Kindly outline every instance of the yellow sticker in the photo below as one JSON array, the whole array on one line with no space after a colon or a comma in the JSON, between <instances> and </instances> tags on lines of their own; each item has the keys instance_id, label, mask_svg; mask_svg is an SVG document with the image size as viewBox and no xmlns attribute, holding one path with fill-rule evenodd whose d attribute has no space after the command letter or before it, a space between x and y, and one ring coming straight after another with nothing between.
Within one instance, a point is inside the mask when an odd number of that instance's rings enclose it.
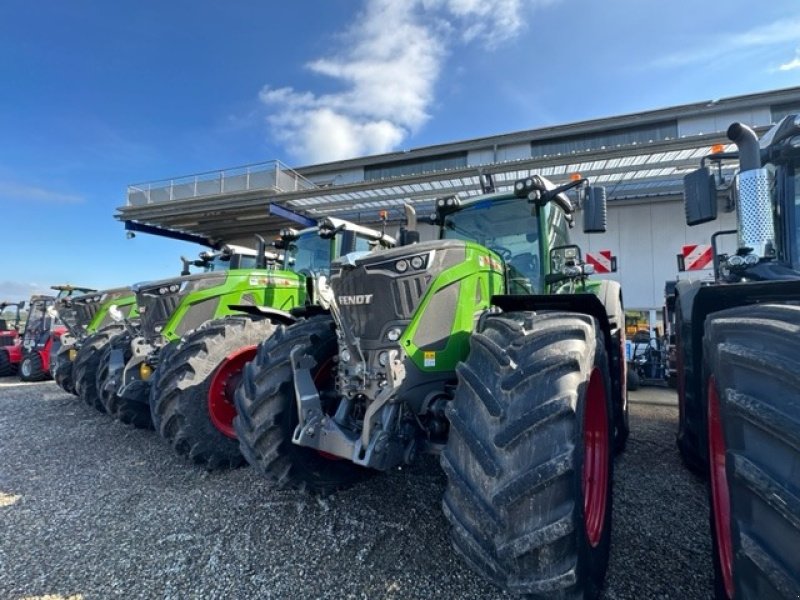
<instances>
[{"instance_id":1,"label":"yellow sticker","mask_svg":"<svg viewBox=\"0 0 800 600\"><path fill-rule=\"evenodd\" d=\"M435 367L436 363L436 353L431 351L425 351L424 354L424 367Z\"/></svg>"}]
</instances>

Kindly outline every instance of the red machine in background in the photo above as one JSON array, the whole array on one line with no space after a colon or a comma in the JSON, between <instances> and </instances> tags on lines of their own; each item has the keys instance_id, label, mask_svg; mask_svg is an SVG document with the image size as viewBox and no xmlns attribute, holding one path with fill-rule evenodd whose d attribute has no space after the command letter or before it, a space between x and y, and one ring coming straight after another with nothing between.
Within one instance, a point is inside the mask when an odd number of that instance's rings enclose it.
<instances>
[{"instance_id":1,"label":"red machine in background","mask_svg":"<svg viewBox=\"0 0 800 600\"><path fill-rule=\"evenodd\" d=\"M4 301L0 303L0 376L5 376L14 374L18 365L19 359L13 364L10 357L16 351L11 348L21 348L21 338L19 334L19 330L21 318L21 312L25 305L24 301L14 303ZM9 308L13 310L13 319L8 319L11 315L5 313Z\"/></svg>"}]
</instances>

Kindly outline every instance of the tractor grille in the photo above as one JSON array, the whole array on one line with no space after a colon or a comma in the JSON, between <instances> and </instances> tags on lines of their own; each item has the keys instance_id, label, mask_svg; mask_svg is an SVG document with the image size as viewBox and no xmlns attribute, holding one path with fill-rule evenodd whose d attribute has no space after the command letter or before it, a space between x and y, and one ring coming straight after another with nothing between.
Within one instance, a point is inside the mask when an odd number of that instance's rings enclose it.
<instances>
[{"instance_id":1,"label":"tractor grille","mask_svg":"<svg viewBox=\"0 0 800 600\"><path fill-rule=\"evenodd\" d=\"M413 245L368 255L357 261L355 266L335 265L332 270L331 285L338 301L344 325L349 328L355 336L367 340L378 340L388 323L412 319L434 279L445 270L464 261L466 254L464 242L455 241L437 241ZM424 255L427 267L416 270L410 267L403 273L399 273L395 266L398 260ZM368 303L346 302L341 297L358 298L371 296Z\"/></svg>"},{"instance_id":2,"label":"tractor grille","mask_svg":"<svg viewBox=\"0 0 800 600\"><path fill-rule=\"evenodd\" d=\"M76 301L74 301L74 314L75 324L80 327L83 328L87 327L98 311L100 304L97 302L87 303Z\"/></svg>"},{"instance_id":3,"label":"tractor grille","mask_svg":"<svg viewBox=\"0 0 800 600\"><path fill-rule=\"evenodd\" d=\"M15 342L16 337L12 335L0 335L0 347L10 346L14 345L14 340Z\"/></svg>"},{"instance_id":4,"label":"tractor grille","mask_svg":"<svg viewBox=\"0 0 800 600\"><path fill-rule=\"evenodd\" d=\"M140 312L141 332L147 338L152 338L158 334L178 307L183 296L180 292L159 295L156 289L154 294L144 291L137 293L137 300Z\"/></svg>"}]
</instances>

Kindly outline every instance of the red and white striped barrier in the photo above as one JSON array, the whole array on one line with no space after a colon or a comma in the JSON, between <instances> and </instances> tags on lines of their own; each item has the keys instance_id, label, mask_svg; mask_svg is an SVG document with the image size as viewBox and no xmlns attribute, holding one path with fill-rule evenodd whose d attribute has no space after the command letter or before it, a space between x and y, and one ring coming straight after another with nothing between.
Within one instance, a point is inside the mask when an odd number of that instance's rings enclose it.
<instances>
[{"instance_id":1,"label":"red and white striped barrier","mask_svg":"<svg viewBox=\"0 0 800 600\"><path fill-rule=\"evenodd\" d=\"M686 271L706 269L710 267L713 259L712 250L711 245L705 244L687 244L682 247L682 252L684 265Z\"/></svg>"},{"instance_id":2,"label":"red and white striped barrier","mask_svg":"<svg viewBox=\"0 0 800 600\"><path fill-rule=\"evenodd\" d=\"M586 262L594 267L596 273L610 273L615 271L615 258L612 254L611 250L600 250L595 253L586 253Z\"/></svg>"}]
</instances>

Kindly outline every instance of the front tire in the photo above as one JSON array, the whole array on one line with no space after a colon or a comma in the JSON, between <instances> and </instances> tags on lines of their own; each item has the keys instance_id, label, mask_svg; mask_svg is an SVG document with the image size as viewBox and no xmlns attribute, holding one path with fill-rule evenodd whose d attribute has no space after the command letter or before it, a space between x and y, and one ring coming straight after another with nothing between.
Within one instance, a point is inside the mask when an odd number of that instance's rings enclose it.
<instances>
[{"instance_id":1,"label":"front tire","mask_svg":"<svg viewBox=\"0 0 800 600\"><path fill-rule=\"evenodd\" d=\"M12 363L8 352L0 348L0 377L4 376L15 375L18 371L18 366Z\"/></svg>"},{"instance_id":2,"label":"front tire","mask_svg":"<svg viewBox=\"0 0 800 600\"><path fill-rule=\"evenodd\" d=\"M177 453L210 470L237 467L244 463L233 426L235 414L234 393L241 379L244 365L255 356L258 344L272 335L277 326L267 319L258 320L240 316L230 316L223 319L208 322L186 336L167 362L160 365L159 388L153 404L156 417L160 422L160 433L170 444Z\"/></svg>"},{"instance_id":3,"label":"front tire","mask_svg":"<svg viewBox=\"0 0 800 600\"><path fill-rule=\"evenodd\" d=\"M471 339L469 357L457 367L458 383L448 414L452 430L440 461L449 481L442 505L450 526L453 546L477 572L508 591L538 598L596 598L600 593L609 558L611 522L614 422L611 381L604 337L596 320L584 314L523 312L489 316Z\"/></svg>"},{"instance_id":4,"label":"front tire","mask_svg":"<svg viewBox=\"0 0 800 600\"><path fill-rule=\"evenodd\" d=\"M280 488L295 488L325 495L350 486L369 475L371 471L346 460L329 459L312 449L293 444L292 438L298 419L290 354L295 347L302 347L302 353L312 356L317 364L311 373L318 388L326 389L333 384L332 371L338 346L333 322L328 316L310 318L287 327L281 325L273 335L259 346L255 359L245 367L242 383L236 391L237 416L234 423L241 451L246 460Z\"/></svg>"},{"instance_id":5,"label":"front tire","mask_svg":"<svg viewBox=\"0 0 800 600\"><path fill-rule=\"evenodd\" d=\"M52 359L55 365L55 373L54 380L59 387L70 394L76 394L73 373L73 362L69 356L69 352L75 348L72 346L67 346L61 345L56 355Z\"/></svg>"},{"instance_id":6,"label":"front tire","mask_svg":"<svg viewBox=\"0 0 800 600\"><path fill-rule=\"evenodd\" d=\"M137 397L121 396L117 393L122 373L122 369L111 371L111 357L112 351L117 350L122 351L124 364L128 362L132 356L131 347L132 337L129 332L124 331L110 339L101 353L97 370L96 381L97 390L106 412L115 419L125 424L133 426L138 429L152 429L153 425L151 421L149 408L145 394L139 393Z\"/></svg>"},{"instance_id":7,"label":"front tire","mask_svg":"<svg viewBox=\"0 0 800 600\"><path fill-rule=\"evenodd\" d=\"M102 412L106 412L97 385L96 378L102 352L111 339L123 330L122 326L112 325L96 332L85 338L73 364L73 375L76 391L86 404Z\"/></svg>"},{"instance_id":8,"label":"front tire","mask_svg":"<svg viewBox=\"0 0 800 600\"><path fill-rule=\"evenodd\" d=\"M43 362L41 355L37 350L26 354L23 358L19 368L19 376L21 381L26 382L38 382L46 380L50 377L49 371L44 369Z\"/></svg>"},{"instance_id":9,"label":"front tire","mask_svg":"<svg viewBox=\"0 0 800 600\"><path fill-rule=\"evenodd\" d=\"M765 305L732 308L709 315L706 321L704 341L704 372L707 389L706 423L709 463L709 499L716 598L799 598L800 594L800 482L796 474L800 462L800 306Z\"/></svg>"}]
</instances>

